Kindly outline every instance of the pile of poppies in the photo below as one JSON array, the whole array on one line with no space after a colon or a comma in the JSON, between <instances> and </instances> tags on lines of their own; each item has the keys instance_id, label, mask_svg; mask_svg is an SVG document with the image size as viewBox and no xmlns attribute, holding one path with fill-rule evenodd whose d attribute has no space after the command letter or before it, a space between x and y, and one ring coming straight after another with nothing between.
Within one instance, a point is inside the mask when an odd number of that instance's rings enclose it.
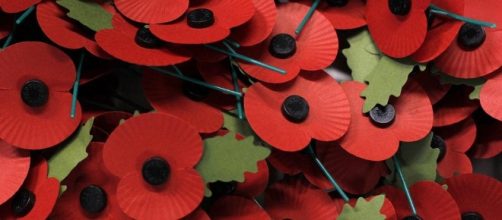
<instances>
[{"instance_id":1,"label":"pile of poppies","mask_svg":"<svg viewBox=\"0 0 502 220\"><path fill-rule=\"evenodd\" d=\"M0 219L342 219L442 219L473 219L496 220L502 216L502 183L494 177L473 173L472 159L488 159L500 156L502 148L502 0L289 0L0 0L0 86ZM334 71L351 73L342 79Z\"/></svg>"}]
</instances>

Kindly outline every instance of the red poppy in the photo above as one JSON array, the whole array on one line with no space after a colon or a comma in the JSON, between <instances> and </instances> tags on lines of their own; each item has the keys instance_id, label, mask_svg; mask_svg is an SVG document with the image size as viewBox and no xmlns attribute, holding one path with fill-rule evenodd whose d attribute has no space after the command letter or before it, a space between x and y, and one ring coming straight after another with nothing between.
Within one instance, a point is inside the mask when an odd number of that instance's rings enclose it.
<instances>
[{"instance_id":1,"label":"red poppy","mask_svg":"<svg viewBox=\"0 0 502 220\"><path fill-rule=\"evenodd\" d=\"M274 168L282 173L292 176L302 173L307 173L311 170L315 170L315 169L312 163L312 160L309 155L305 154L301 152L287 152L275 149L272 149L272 153L270 155L267 160Z\"/></svg>"},{"instance_id":2,"label":"red poppy","mask_svg":"<svg viewBox=\"0 0 502 220\"><path fill-rule=\"evenodd\" d=\"M255 12L255 6L251 0L201 0L197 1L192 1L190 7L185 16L173 22L166 24L151 25L151 30L154 35L165 41L180 44L206 44L221 41L230 35L230 29L242 25L251 19Z\"/></svg>"},{"instance_id":3,"label":"red poppy","mask_svg":"<svg viewBox=\"0 0 502 220\"><path fill-rule=\"evenodd\" d=\"M244 183L237 183L235 194L243 196L252 198L257 196L264 192L268 184L269 178L269 169L266 161L262 160L257 163L258 171L255 173L246 172L244 175L245 179Z\"/></svg>"},{"instance_id":4,"label":"red poppy","mask_svg":"<svg viewBox=\"0 0 502 220\"><path fill-rule=\"evenodd\" d=\"M198 209L197 209L189 215L183 218L183 220L210 220L210 219L206 212L200 208Z\"/></svg>"},{"instance_id":5,"label":"red poppy","mask_svg":"<svg viewBox=\"0 0 502 220\"><path fill-rule=\"evenodd\" d=\"M420 63L426 63L436 58L444 52L452 42L460 29L462 22L458 20L443 16L433 15L428 18L430 23L424 42L418 50L412 54L411 58ZM455 14L464 14L464 0L432 0L432 4Z\"/></svg>"},{"instance_id":6,"label":"red poppy","mask_svg":"<svg viewBox=\"0 0 502 220\"><path fill-rule=\"evenodd\" d=\"M435 60L435 65L446 74L459 78L477 78L488 74L499 68L502 64L502 30L499 25L502 24L502 15L498 9L502 8L502 2L497 0L487 0L482 2L475 0L465 0L465 11L464 15L467 17L495 23L498 27L494 29L490 28L484 28L480 26L465 23L458 33L457 37L446 50L446 51Z\"/></svg>"},{"instance_id":7,"label":"red poppy","mask_svg":"<svg viewBox=\"0 0 502 220\"><path fill-rule=\"evenodd\" d=\"M312 186L306 181L300 178L290 178L274 184L266 190L265 195L264 207L273 219L334 219L339 215L339 211L333 203L330 197L327 193Z\"/></svg>"},{"instance_id":8,"label":"red poppy","mask_svg":"<svg viewBox=\"0 0 502 220\"><path fill-rule=\"evenodd\" d=\"M477 129L473 119L469 118L454 125L446 127L437 128L433 130L434 134L432 141L432 147L438 148L440 151L437 168L440 176L444 178L448 178L456 174L471 173L473 170L471 162L466 153L475 142Z\"/></svg>"},{"instance_id":9,"label":"red poppy","mask_svg":"<svg viewBox=\"0 0 502 220\"><path fill-rule=\"evenodd\" d=\"M188 61L191 57L187 51L175 46L166 44L162 42L152 35L148 27L138 27L129 22L118 13L113 16L112 24L114 28L110 29L102 30L96 33L95 37L96 41L100 47L112 56L123 61L135 64L151 66L164 66L176 64Z\"/></svg>"},{"instance_id":10,"label":"red poppy","mask_svg":"<svg viewBox=\"0 0 502 220\"><path fill-rule=\"evenodd\" d=\"M479 174L465 174L463 175L455 176L445 180L448 187L448 191L455 200L459 207L462 215L462 219L500 219L500 209L502 206L502 183L491 177Z\"/></svg>"},{"instance_id":11,"label":"red poppy","mask_svg":"<svg viewBox=\"0 0 502 220\"><path fill-rule=\"evenodd\" d=\"M165 76L152 70L145 69L142 82L145 93L150 102L156 111L172 114L188 122L202 133L211 133L215 132L223 126L223 114L218 110L199 100L203 100L208 93L207 89L174 78L169 76Z\"/></svg>"},{"instance_id":12,"label":"red poppy","mask_svg":"<svg viewBox=\"0 0 502 220\"><path fill-rule=\"evenodd\" d=\"M395 58L402 58L410 55L418 50L425 40L427 33L427 17L424 11L430 6L431 0L415 0L406 4L402 1L367 0L366 15L369 31L375 43L382 53Z\"/></svg>"},{"instance_id":13,"label":"red poppy","mask_svg":"<svg viewBox=\"0 0 502 220\"><path fill-rule=\"evenodd\" d=\"M481 89L480 96L480 104L484 111L492 117L502 122L502 105L501 107L502 99L502 94L500 91L500 87L502 84L502 68L491 75Z\"/></svg>"},{"instance_id":14,"label":"red poppy","mask_svg":"<svg viewBox=\"0 0 502 220\"><path fill-rule=\"evenodd\" d=\"M469 99L470 88L463 86L456 86L451 88L449 92L438 102L433 106L434 112L434 127L439 127L452 125L461 121L469 117L479 106L479 102L474 100Z\"/></svg>"},{"instance_id":15,"label":"red poppy","mask_svg":"<svg viewBox=\"0 0 502 220\"><path fill-rule=\"evenodd\" d=\"M459 209L453 197L440 185L434 182L422 181L423 182L418 182L413 185L409 189L415 205L419 219L455 220L459 220L460 213ZM406 217L413 216L409 206L404 192L397 188L389 185L379 188L377 191L384 194L393 204L397 215L397 219L405 219Z\"/></svg>"},{"instance_id":16,"label":"red poppy","mask_svg":"<svg viewBox=\"0 0 502 220\"><path fill-rule=\"evenodd\" d=\"M3 170L0 173L0 185L2 186L0 189L0 205L5 202L14 195L21 186L26 178L30 167L30 153L27 151L17 149L6 143L0 140L0 170Z\"/></svg>"},{"instance_id":17,"label":"red poppy","mask_svg":"<svg viewBox=\"0 0 502 220\"><path fill-rule=\"evenodd\" d=\"M251 20L240 26L233 29L230 38L236 41L242 46L253 46L260 43L266 39L271 33L275 25L277 16L277 9L274 0L253 0L256 11L254 15Z\"/></svg>"},{"instance_id":18,"label":"red poppy","mask_svg":"<svg viewBox=\"0 0 502 220\"><path fill-rule=\"evenodd\" d=\"M41 29L50 40L62 47L69 49L79 49L83 48L95 56L106 59L111 57L98 46L94 39L94 32L90 33L84 29L72 19L66 15L66 10L57 5L57 3L53 1L44 1L38 5L36 14L38 23ZM101 4L109 10L113 10L113 6L106 4Z\"/></svg>"},{"instance_id":19,"label":"red poppy","mask_svg":"<svg viewBox=\"0 0 502 220\"><path fill-rule=\"evenodd\" d=\"M248 88L244 100L244 106L246 110L246 115L251 127L261 139L276 148L285 151L298 151L306 147L312 139L324 141L331 141L336 140L342 136L346 131L350 122L350 114L349 103L346 96L338 83L326 73L322 71L301 74L297 79L285 84L278 84L266 85L261 83L257 83Z\"/></svg>"},{"instance_id":20,"label":"red poppy","mask_svg":"<svg viewBox=\"0 0 502 220\"><path fill-rule=\"evenodd\" d=\"M340 144L346 151L355 156L366 160L377 161L386 160L396 153L400 141L411 142L419 140L427 135L432 128L433 118L432 106L426 92L415 81L411 80L403 87L400 97L396 98L391 98L388 105L384 107L380 106L375 107L367 115L361 112L364 101L360 96L361 92L366 88L365 84L353 81L349 81L342 84L342 87L348 96L352 112L352 120L349 128L346 134L339 140Z\"/></svg>"},{"instance_id":21,"label":"red poppy","mask_svg":"<svg viewBox=\"0 0 502 220\"><path fill-rule=\"evenodd\" d=\"M128 119L111 134L106 143L103 150L103 159L105 167L114 175L120 178L116 192L119 207L131 218L142 219L177 219L187 215L197 208L202 199L204 191L204 184L202 178L193 168L198 162L202 155L202 141L196 129L182 120L168 114L156 113L147 113Z\"/></svg>"},{"instance_id":22,"label":"red poppy","mask_svg":"<svg viewBox=\"0 0 502 220\"><path fill-rule=\"evenodd\" d=\"M7 13L17 13L25 10L38 3L42 1L43 0L0 0L0 7L2 10L3 11Z\"/></svg>"},{"instance_id":23,"label":"red poppy","mask_svg":"<svg viewBox=\"0 0 502 220\"><path fill-rule=\"evenodd\" d=\"M119 125L122 120L126 120L134 115L130 113L118 111L109 111L107 112L100 113L94 116L93 126L91 132L93 136L93 141L100 142L105 142L108 137L113 131Z\"/></svg>"},{"instance_id":24,"label":"red poppy","mask_svg":"<svg viewBox=\"0 0 502 220\"><path fill-rule=\"evenodd\" d=\"M394 206L391 201L387 198L385 198L382 206L380 210L380 213L384 215L386 220L398 220ZM337 208L341 213L343 209L345 204L344 200L340 199L333 199L334 203ZM349 204L353 207L356 205L357 201L358 200L354 198L349 200ZM364 199L368 200L366 201L370 201L375 197L368 197Z\"/></svg>"},{"instance_id":25,"label":"red poppy","mask_svg":"<svg viewBox=\"0 0 502 220\"><path fill-rule=\"evenodd\" d=\"M413 77L422 87L427 94L430 100L432 105L436 104L438 102L447 94L451 87L451 85L449 84L441 84L439 77L435 76L430 73L430 70L428 70L424 72L420 72Z\"/></svg>"},{"instance_id":26,"label":"red poppy","mask_svg":"<svg viewBox=\"0 0 502 220\"><path fill-rule=\"evenodd\" d=\"M300 70L315 71L328 67L336 58L338 51L338 40L337 35L333 27L330 23L320 12L316 11L312 16L300 35L294 34L295 30L309 9L307 6L297 3L278 4L278 12L276 25L268 38L263 42L253 47L241 47L240 51L244 54L268 64L281 68L287 72L284 75L247 62L239 62L242 69L251 76L264 82L271 83L281 83L290 81L296 77L300 72Z\"/></svg>"},{"instance_id":27,"label":"red poppy","mask_svg":"<svg viewBox=\"0 0 502 220\"><path fill-rule=\"evenodd\" d=\"M254 220L258 219L262 220L269 220L271 219L267 213L260 206L256 201L242 197L236 196L226 196L218 199L210 208L208 213L212 220Z\"/></svg>"},{"instance_id":28,"label":"red poppy","mask_svg":"<svg viewBox=\"0 0 502 220\"><path fill-rule=\"evenodd\" d=\"M321 1L316 9L319 11L331 22L335 29L340 30L355 29L366 25L365 11L366 5L366 0L348 0L346 1ZM313 1L307 0L295 0L295 2L299 2L308 5L312 5Z\"/></svg>"},{"instance_id":29,"label":"red poppy","mask_svg":"<svg viewBox=\"0 0 502 220\"><path fill-rule=\"evenodd\" d=\"M0 219L11 220L47 219L47 218L52 211L58 197L60 188L58 180L54 178L47 178L48 170L48 165L46 159L38 158L33 161L33 162L28 176L21 189L6 203L0 207Z\"/></svg>"},{"instance_id":30,"label":"red poppy","mask_svg":"<svg viewBox=\"0 0 502 220\"><path fill-rule=\"evenodd\" d=\"M121 13L128 18L134 21L142 23L160 23L169 22L174 20L181 16L187 9L189 5L189 0L176 0L172 1L158 0L151 0L147 1L139 0L114 0L114 4Z\"/></svg>"},{"instance_id":31,"label":"red poppy","mask_svg":"<svg viewBox=\"0 0 502 220\"><path fill-rule=\"evenodd\" d=\"M72 134L80 124L81 114L80 106L77 101L76 115L74 119L70 117L72 94L68 92L72 87L75 80L75 67L72 61L65 53L50 45L40 42L22 42L10 46L0 53L0 72L5 73L0 76L0 101L1 105L0 122L0 138L14 146L26 149L44 149L55 145L61 142Z\"/></svg>"},{"instance_id":32,"label":"red poppy","mask_svg":"<svg viewBox=\"0 0 502 220\"><path fill-rule=\"evenodd\" d=\"M485 159L492 158L498 155L502 152L502 136L500 135L502 132L502 123L486 115L482 115L480 118L476 118L477 130L477 138L474 146L469 153L472 157L479 159Z\"/></svg>"}]
</instances>

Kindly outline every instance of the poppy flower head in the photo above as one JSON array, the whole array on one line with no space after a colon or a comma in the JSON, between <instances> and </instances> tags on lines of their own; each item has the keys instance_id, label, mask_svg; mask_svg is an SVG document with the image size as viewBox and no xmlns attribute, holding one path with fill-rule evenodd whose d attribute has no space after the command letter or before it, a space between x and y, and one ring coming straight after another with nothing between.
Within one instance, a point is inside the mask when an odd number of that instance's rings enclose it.
<instances>
[{"instance_id":1,"label":"poppy flower head","mask_svg":"<svg viewBox=\"0 0 502 220\"><path fill-rule=\"evenodd\" d=\"M134 21L142 23L151 24L169 22L174 20L181 16L187 9L189 5L189 0L172 0L168 1L160 0L151 0L147 1L139 0L114 0L114 4L121 13L128 18Z\"/></svg>"}]
</instances>

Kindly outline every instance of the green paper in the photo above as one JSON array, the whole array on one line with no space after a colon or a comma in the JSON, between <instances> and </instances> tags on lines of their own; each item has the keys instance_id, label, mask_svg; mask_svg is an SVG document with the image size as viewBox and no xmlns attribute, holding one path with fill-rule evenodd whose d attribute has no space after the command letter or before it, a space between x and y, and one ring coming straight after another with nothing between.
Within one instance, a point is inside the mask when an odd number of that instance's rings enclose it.
<instances>
[{"instance_id":1,"label":"green paper","mask_svg":"<svg viewBox=\"0 0 502 220\"><path fill-rule=\"evenodd\" d=\"M347 59L347 65L351 70L352 74L352 78L357 81L364 83L365 78L369 75L376 66L381 57L381 55L379 51L375 45L368 31L364 30L357 34L347 39L350 45L350 47L341 51Z\"/></svg>"},{"instance_id":2,"label":"green paper","mask_svg":"<svg viewBox=\"0 0 502 220\"><path fill-rule=\"evenodd\" d=\"M67 187L67 185L60 185L59 197L61 197L62 196L65 191L66 193Z\"/></svg>"},{"instance_id":3,"label":"green paper","mask_svg":"<svg viewBox=\"0 0 502 220\"><path fill-rule=\"evenodd\" d=\"M224 119L224 123L223 127L227 129L232 132L237 133L245 137L251 136L255 135L251 128L247 120L241 120L238 118L236 116L233 112L223 112Z\"/></svg>"},{"instance_id":4,"label":"green paper","mask_svg":"<svg viewBox=\"0 0 502 220\"><path fill-rule=\"evenodd\" d=\"M410 186L419 181L435 181L437 178L437 159L439 155L439 149L432 148L431 145L433 134L431 133L423 139L416 142L401 142L400 148L397 154L406 182ZM391 171L390 175L385 178L387 182L401 188L403 187L396 174L392 160L387 160L386 163Z\"/></svg>"},{"instance_id":5,"label":"green paper","mask_svg":"<svg viewBox=\"0 0 502 220\"><path fill-rule=\"evenodd\" d=\"M370 220L383 220L387 217L381 213L381 209L384 203L385 195L379 195L374 197L369 201L362 197L359 197L355 206L353 207L349 204L345 204L342 211L337 219L338 220L355 220L359 219Z\"/></svg>"},{"instance_id":6,"label":"green paper","mask_svg":"<svg viewBox=\"0 0 502 220\"><path fill-rule=\"evenodd\" d=\"M463 79L457 78L444 74L438 72L437 75L439 75L441 84L460 85L464 85L468 86L473 87L473 91L469 94L469 99L472 100L478 99L479 101L480 92L482 87L486 81L486 80L487 79L483 78Z\"/></svg>"},{"instance_id":7,"label":"green paper","mask_svg":"<svg viewBox=\"0 0 502 220\"><path fill-rule=\"evenodd\" d=\"M257 162L265 159L270 155L270 149L254 145L254 137L248 137L240 141L235 138L235 133L230 132L226 135L205 139L204 153L201 160L196 168L197 170L203 178L206 184L219 181L226 182L236 181L239 182L245 182L244 174L247 172L255 173L258 171ZM206 190L205 195L208 197L212 195L206 185Z\"/></svg>"},{"instance_id":8,"label":"green paper","mask_svg":"<svg viewBox=\"0 0 502 220\"><path fill-rule=\"evenodd\" d=\"M48 176L55 178L62 182L79 163L86 158L87 158L88 154L86 150L90 143L93 137L90 133L93 124L94 118L91 118L69 139L63 143L61 147L48 161Z\"/></svg>"},{"instance_id":9,"label":"green paper","mask_svg":"<svg viewBox=\"0 0 502 220\"><path fill-rule=\"evenodd\" d=\"M83 0L58 0L57 3L68 10L67 16L79 22L94 31L99 31L105 29L112 29L112 19L113 15L107 11L99 4L93 1Z\"/></svg>"}]
</instances>

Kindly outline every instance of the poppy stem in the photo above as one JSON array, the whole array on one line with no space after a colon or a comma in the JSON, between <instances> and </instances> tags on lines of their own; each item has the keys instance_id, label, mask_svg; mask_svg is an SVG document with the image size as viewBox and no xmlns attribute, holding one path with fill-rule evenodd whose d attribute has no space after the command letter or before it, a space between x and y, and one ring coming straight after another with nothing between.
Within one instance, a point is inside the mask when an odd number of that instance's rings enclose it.
<instances>
[{"instance_id":1,"label":"poppy stem","mask_svg":"<svg viewBox=\"0 0 502 220\"><path fill-rule=\"evenodd\" d=\"M234 91L239 92L240 92L240 88L239 87L237 73L233 64L233 58L230 57L230 67L232 78L233 83L234 87ZM236 96L237 103L236 104L238 114L238 118L241 120L245 119L244 118L244 114L243 110L242 101L241 97ZM227 48L230 52L235 53L235 50L230 46L228 42L224 41L223 43Z\"/></svg>"},{"instance_id":2,"label":"poppy stem","mask_svg":"<svg viewBox=\"0 0 502 220\"><path fill-rule=\"evenodd\" d=\"M310 144L307 149L308 154L310 155L316 164L323 174L335 188L336 190L342 198L346 203L349 202L349 198L333 177L329 172L327 169L317 156L313 147L312 148L312 144Z\"/></svg>"},{"instance_id":3,"label":"poppy stem","mask_svg":"<svg viewBox=\"0 0 502 220\"><path fill-rule=\"evenodd\" d=\"M182 72L177 66L173 65L172 66L173 68L178 75L183 76L185 75L182 73Z\"/></svg>"},{"instance_id":4,"label":"poppy stem","mask_svg":"<svg viewBox=\"0 0 502 220\"><path fill-rule=\"evenodd\" d=\"M304 27L308 22L312 16L318 6L320 2L320 0L314 0L314 1L310 8L295 31L296 35L299 35L302 31L304 28Z\"/></svg>"},{"instance_id":5,"label":"poppy stem","mask_svg":"<svg viewBox=\"0 0 502 220\"><path fill-rule=\"evenodd\" d=\"M195 79L182 75L165 70L161 68L155 67L148 67L150 68L166 75L168 75L186 81L205 87L214 90L227 94L242 97L242 93L238 92L228 89L214 85Z\"/></svg>"},{"instance_id":6,"label":"poppy stem","mask_svg":"<svg viewBox=\"0 0 502 220\"><path fill-rule=\"evenodd\" d=\"M34 10L35 8L36 7L32 6L21 14L16 20L13 26L12 32L9 35L5 41L2 48L3 49L10 45L14 37L14 35L17 29L17 26L21 24Z\"/></svg>"},{"instance_id":7,"label":"poppy stem","mask_svg":"<svg viewBox=\"0 0 502 220\"><path fill-rule=\"evenodd\" d=\"M430 12L433 13L445 16L465 22L481 26L493 28L496 28L496 24L494 23L482 21L466 17L450 12L437 6L433 4L430 4Z\"/></svg>"},{"instance_id":8,"label":"poppy stem","mask_svg":"<svg viewBox=\"0 0 502 220\"><path fill-rule=\"evenodd\" d=\"M76 79L73 86L73 94L72 98L70 116L71 118L75 118L76 108L78 94L82 69L83 64L85 56L85 51L82 51L81 54L77 68Z\"/></svg>"},{"instance_id":9,"label":"poppy stem","mask_svg":"<svg viewBox=\"0 0 502 220\"><path fill-rule=\"evenodd\" d=\"M417 213L412 197L407 185L404 175L401 169L400 163L398 158L394 155L392 159L395 166L405 193L407 199L413 215L416 216L417 214Z\"/></svg>"},{"instance_id":10,"label":"poppy stem","mask_svg":"<svg viewBox=\"0 0 502 220\"><path fill-rule=\"evenodd\" d=\"M203 45L206 47L210 49L227 55L253 64L279 73L284 75L285 73L286 75L286 71L277 67L272 66L268 64L266 64L262 62L246 56L238 53L233 53L217 47L210 45Z\"/></svg>"},{"instance_id":11,"label":"poppy stem","mask_svg":"<svg viewBox=\"0 0 502 220\"><path fill-rule=\"evenodd\" d=\"M26 10L26 11L21 14L19 18L15 21L16 25L18 25L22 23L34 10L35 8L36 7L32 6L31 7Z\"/></svg>"},{"instance_id":12,"label":"poppy stem","mask_svg":"<svg viewBox=\"0 0 502 220\"><path fill-rule=\"evenodd\" d=\"M229 38L225 39L223 42L224 44L227 43L231 45L236 48L240 48L241 47L239 43L234 40L233 40Z\"/></svg>"}]
</instances>

